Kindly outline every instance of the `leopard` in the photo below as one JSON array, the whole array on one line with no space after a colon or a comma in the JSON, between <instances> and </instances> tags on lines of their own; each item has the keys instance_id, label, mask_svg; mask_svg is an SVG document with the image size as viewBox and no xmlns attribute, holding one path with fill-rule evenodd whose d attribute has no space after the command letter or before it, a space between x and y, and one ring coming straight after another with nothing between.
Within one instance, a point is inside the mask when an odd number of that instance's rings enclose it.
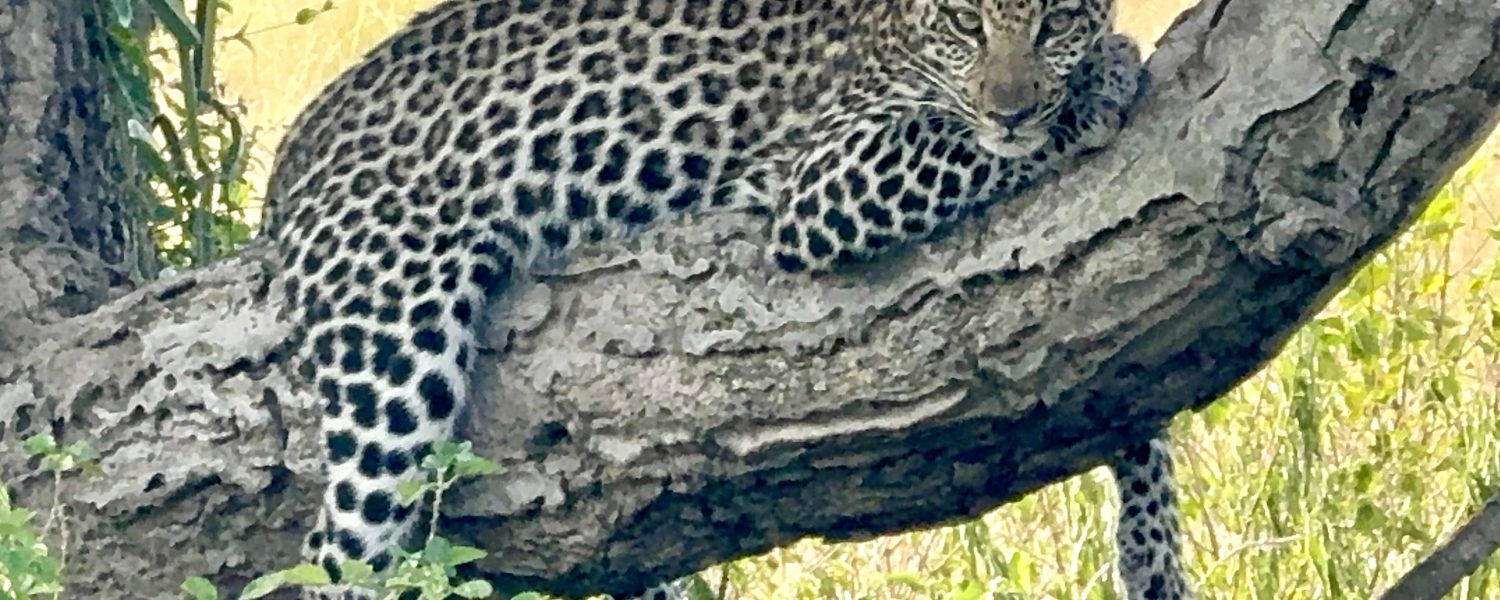
<instances>
[{"instance_id":1,"label":"leopard","mask_svg":"<svg viewBox=\"0 0 1500 600\"><path fill-rule=\"evenodd\" d=\"M331 82L299 114L276 150L260 234L275 247L275 280L285 294L281 317L292 326L284 368L298 396L323 409L319 435L326 486L300 552L327 572L331 584L303 588L302 598L367 600L372 592L343 580L343 560L363 560L380 573L411 543L421 505L398 502L398 488L437 444L456 437L455 423L472 400L470 373L480 341L476 323L497 297L522 284L548 261L565 261L582 246L615 240L684 214L734 213L765 224L764 265L774 272L814 278L926 239L1065 170L1115 140L1134 106L1143 69L1140 47L1113 29L1114 0L445 0L418 14ZM1134 443L1111 458L1121 502L1117 543L1125 586L1132 599L1185 599L1190 593L1180 571L1170 447L1161 436ZM613 593L642 598L679 597L682 581L638 582Z\"/></svg>"}]
</instances>

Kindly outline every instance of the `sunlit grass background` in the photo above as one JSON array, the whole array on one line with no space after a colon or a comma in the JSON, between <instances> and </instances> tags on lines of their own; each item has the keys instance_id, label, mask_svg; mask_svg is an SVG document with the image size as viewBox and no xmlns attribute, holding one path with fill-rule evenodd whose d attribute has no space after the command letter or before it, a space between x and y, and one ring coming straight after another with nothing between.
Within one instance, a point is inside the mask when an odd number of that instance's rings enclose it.
<instances>
[{"instance_id":1,"label":"sunlit grass background","mask_svg":"<svg viewBox=\"0 0 1500 600\"><path fill-rule=\"evenodd\" d=\"M1493 138L1443 191L1415 228L1379 256L1263 372L1202 413L1180 416L1174 425L1189 568L1204 598L1367 598L1388 586L1476 510L1500 482L1500 273L1495 247L1500 180L1486 162L1496 149ZM1118 597L1111 538L1116 507L1109 474L1101 469L1046 489L968 524L851 544L806 543L706 571L703 579L732 599L966 599L1018 597L1106 599ZM235 16L221 31L247 26L255 51L231 44L220 57L223 80L248 109L247 124L260 130L254 183L263 181L273 147L299 110L329 80L430 0L348 0L304 26L285 26L299 9L322 6L322 0L235 1ZM1119 25L1150 47L1179 12L1194 3L1184 0L1124 0ZM1493 559L1450 597L1500 599L1500 559Z\"/></svg>"}]
</instances>

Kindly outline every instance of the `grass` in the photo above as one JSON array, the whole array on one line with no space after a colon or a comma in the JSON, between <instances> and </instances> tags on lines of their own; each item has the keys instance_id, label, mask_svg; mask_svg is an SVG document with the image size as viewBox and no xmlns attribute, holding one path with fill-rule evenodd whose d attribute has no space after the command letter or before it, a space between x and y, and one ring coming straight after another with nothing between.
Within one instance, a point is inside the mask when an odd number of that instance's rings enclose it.
<instances>
[{"instance_id":1,"label":"grass","mask_svg":"<svg viewBox=\"0 0 1500 600\"><path fill-rule=\"evenodd\" d=\"M1498 143L1493 138L1442 193L1417 226L1373 261L1265 370L1201 413L1180 416L1174 424L1189 569L1204 598L1367 598L1392 583L1470 515L1500 483L1500 267L1495 248L1500 177L1486 164ZM952 599L1019 596L1065 599L1115 599L1118 585L1111 569L1114 495L1108 473L1100 469L1048 488L967 524L850 544L826 544L813 540L709 570L704 577L717 588L722 577L730 599ZM263 169L285 126L327 81L428 1L368 0L348 3L304 26L280 27L251 36L257 52L230 46L221 55L224 83L249 106L249 124L262 130L258 151ZM1126 0L1119 21L1123 30L1146 42L1157 38L1188 0ZM291 21L298 9L320 5L322 0L262 0L236 3L237 15L222 31L233 31L247 18L251 30ZM1500 559L1493 559L1450 597L1500 598Z\"/></svg>"}]
</instances>

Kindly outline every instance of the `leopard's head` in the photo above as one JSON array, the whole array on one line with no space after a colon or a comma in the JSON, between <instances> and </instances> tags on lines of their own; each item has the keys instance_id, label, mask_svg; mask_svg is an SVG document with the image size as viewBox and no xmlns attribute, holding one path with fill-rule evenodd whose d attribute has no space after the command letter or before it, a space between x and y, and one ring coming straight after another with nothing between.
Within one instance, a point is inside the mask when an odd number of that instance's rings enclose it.
<instances>
[{"instance_id":1,"label":"leopard's head","mask_svg":"<svg viewBox=\"0 0 1500 600\"><path fill-rule=\"evenodd\" d=\"M906 0L901 22L907 29L902 36L908 82L913 82L922 102L957 116L973 128L977 144L1001 156L1024 156L1038 149L1047 139L1047 130L1068 99L1068 78L1102 34L1107 33L1113 18L1114 0Z\"/></svg>"}]
</instances>

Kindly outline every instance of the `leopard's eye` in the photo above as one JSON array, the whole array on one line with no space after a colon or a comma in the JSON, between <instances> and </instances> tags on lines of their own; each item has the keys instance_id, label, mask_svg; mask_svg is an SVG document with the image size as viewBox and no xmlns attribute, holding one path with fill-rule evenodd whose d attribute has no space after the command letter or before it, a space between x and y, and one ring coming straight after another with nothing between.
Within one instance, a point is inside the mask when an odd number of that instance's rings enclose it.
<instances>
[{"instance_id":1,"label":"leopard's eye","mask_svg":"<svg viewBox=\"0 0 1500 600\"><path fill-rule=\"evenodd\" d=\"M974 37L983 37L983 22L979 13L971 10L951 8L944 8L943 11L958 32Z\"/></svg>"},{"instance_id":2,"label":"leopard's eye","mask_svg":"<svg viewBox=\"0 0 1500 600\"><path fill-rule=\"evenodd\" d=\"M1080 20L1079 16L1070 11L1058 11L1047 15L1038 33L1037 41L1041 42L1051 39L1069 31L1072 26Z\"/></svg>"}]
</instances>

